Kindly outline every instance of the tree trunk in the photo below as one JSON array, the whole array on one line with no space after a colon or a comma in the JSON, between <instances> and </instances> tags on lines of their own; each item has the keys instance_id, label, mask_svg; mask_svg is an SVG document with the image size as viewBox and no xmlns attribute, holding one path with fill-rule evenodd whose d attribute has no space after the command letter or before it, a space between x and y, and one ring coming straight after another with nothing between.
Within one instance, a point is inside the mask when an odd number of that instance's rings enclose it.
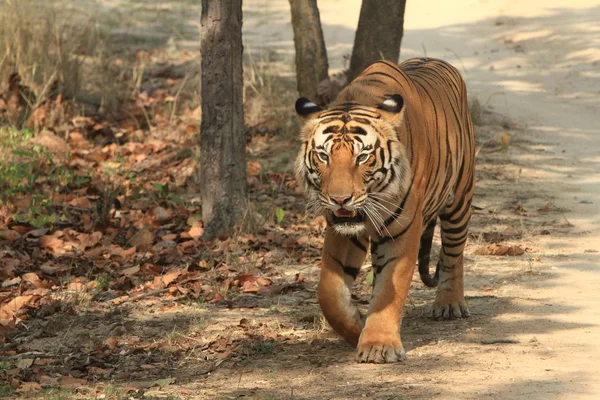
<instances>
[{"instance_id":1,"label":"tree trunk","mask_svg":"<svg viewBox=\"0 0 600 400\"><path fill-rule=\"evenodd\" d=\"M374 62L383 59L398 62L403 31L404 16L406 0L363 0L361 8L358 26L355 38L348 77L349 82L356 77L367 67Z\"/></svg>"},{"instance_id":2,"label":"tree trunk","mask_svg":"<svg viewBox=\"0 0 600 400\"><path fill-rule=\"evenodd\" d=\"M242 0L202 0L201 23L201 75L202 117L200 135L200 177L202 212L205 238L210 238L223 233L231 234L236 224L243 218L246 201L246 173L244 124L242 102L243 77L242 72Z\"/></svg>"},{"instance_id":3,"label":"tree trunk","mask_svg":"<svg viewBox=\"0 0 600 400\"><path fill-rule=\"evenodd\" d=\"M296 57L297 88L300 95L317 103L322 103L317 89L320 82L328 79L328 62L324 39L316 0L290 0Z\"/></svg>"}]
</instances>

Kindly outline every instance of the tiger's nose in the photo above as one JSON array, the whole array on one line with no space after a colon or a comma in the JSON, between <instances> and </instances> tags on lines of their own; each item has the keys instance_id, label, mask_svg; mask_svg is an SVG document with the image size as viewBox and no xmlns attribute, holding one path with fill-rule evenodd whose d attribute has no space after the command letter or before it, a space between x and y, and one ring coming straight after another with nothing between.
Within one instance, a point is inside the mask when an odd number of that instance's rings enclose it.
<instances>
[{"instance_id":1,"label":"tiger's nose","mask_svg":"<svg viewBox=\"0 0 600 400\"><path fill-rule=\"evenodd\" d=\"M348 195L344 196L329 196L332 201L337 204L341 206L342 206L351 201L352 195Z\"/></svg>"}]
</instances>

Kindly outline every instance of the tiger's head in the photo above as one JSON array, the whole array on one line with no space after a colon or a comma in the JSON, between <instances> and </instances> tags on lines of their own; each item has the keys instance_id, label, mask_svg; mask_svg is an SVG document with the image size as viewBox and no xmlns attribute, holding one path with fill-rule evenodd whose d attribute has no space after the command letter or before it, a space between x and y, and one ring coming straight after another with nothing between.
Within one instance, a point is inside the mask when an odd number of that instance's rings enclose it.
<instances>
[{"instance_id":1,"label":"tiger's head","mask_svg":"<svg viewBox=\"0 0 600 400\"><path fill-rule=\"evenodd\" d=\"M322 109L305 98L298 99L295 108L303 123L300 133L302 145L296 161L296 175L299 182L309 194L311 206L319 212L323 212L329 224L339 233L349 236L356 235L365 229L379 233L384 222L398 207L399 199L407 191L411 176L410 164L403 145L398 140L397 129L403 125L404 117L403 98L399 95L393 95L375 107L363 106L357 103L344 103L327 110Z\"/></svg>"}]
</instances>

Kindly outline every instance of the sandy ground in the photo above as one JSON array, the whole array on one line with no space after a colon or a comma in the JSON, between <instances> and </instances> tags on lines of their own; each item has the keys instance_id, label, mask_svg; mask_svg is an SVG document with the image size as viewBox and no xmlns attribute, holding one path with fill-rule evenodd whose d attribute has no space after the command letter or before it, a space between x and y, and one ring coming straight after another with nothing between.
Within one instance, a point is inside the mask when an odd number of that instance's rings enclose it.
<instances>
[{"instance_id":1,"label":"sandy ground","mask_svg":"<svg viewBox=\"0 0 600 400\"><path fill-rule=\"evenodd\" d=\"M357 365L352 361L353 352L338 341L333 348L318 345L294 362L293 349L237 370L225 368L195 386L207 399L253 393L258 398L337 398L568 399L600 399L600 311L599 273L600 213L600 131L595 114L600 110L600 7L599 1L543 2L462 0L454 1L408 2L401 59L424 54L449 60L463 71L471 99L477 99L487 109L504 117L478 128L478 142L493 141L508 131L513 137L506 153L481 148L475 205L482 208L474 217L474 233L481 234L512 227L522 233L516 243L529 249L525 256L500 258L473 255L478 239L470 241L466 285L474 318L468 321L449 322L445 328L426 319L426 307L408 308L402 331L409 359L400 365ZM270 49L291 61L293 42L286 1L250 1L246 3L245 37L250 48ZM361 1L319 1L332 71L341 69L343 54L350 54ZM433 293L422 291L416 281L412 299L433 299ZM481 344L490 339L517 339L518 344Z\"/></svg>"}]
</instances>

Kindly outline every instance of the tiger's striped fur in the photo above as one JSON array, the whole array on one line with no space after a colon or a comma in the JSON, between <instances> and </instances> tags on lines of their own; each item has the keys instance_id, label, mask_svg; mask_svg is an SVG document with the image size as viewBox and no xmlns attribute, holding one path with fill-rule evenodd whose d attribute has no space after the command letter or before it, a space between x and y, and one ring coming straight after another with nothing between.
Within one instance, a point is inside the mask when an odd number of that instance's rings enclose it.
<instances>
[{"instance_id":1,"label":"tiger's striped fur","mask_svg":"<svg viewBox=\"0 0 600 400\"><path fill-rule=\"evenodd\" d=\"M386 61L375 62L341 92L329 110L323 110L304 98L297 101L296 110L304 122L300 135L302 142L296 165L298 181L304 186L314 207L325 215L328 222L323 253L318 298L322 311L332 327L357 349L359 362L396 362L406 358L400 336L401 314L417 260L423 282L428 286L438 286L432 314L437 320L469 316L463 292L463 252L467 237L474 183L474 147L473 128L468 108L466 87L458 71L446 62L428 57L407 60L399 65ZM366 321L351 303L351 288L370 247L376 280ZM441 221L442 247L434 278L429 275L429 254L437 218Z\"/></svg>"}]
</instances>

